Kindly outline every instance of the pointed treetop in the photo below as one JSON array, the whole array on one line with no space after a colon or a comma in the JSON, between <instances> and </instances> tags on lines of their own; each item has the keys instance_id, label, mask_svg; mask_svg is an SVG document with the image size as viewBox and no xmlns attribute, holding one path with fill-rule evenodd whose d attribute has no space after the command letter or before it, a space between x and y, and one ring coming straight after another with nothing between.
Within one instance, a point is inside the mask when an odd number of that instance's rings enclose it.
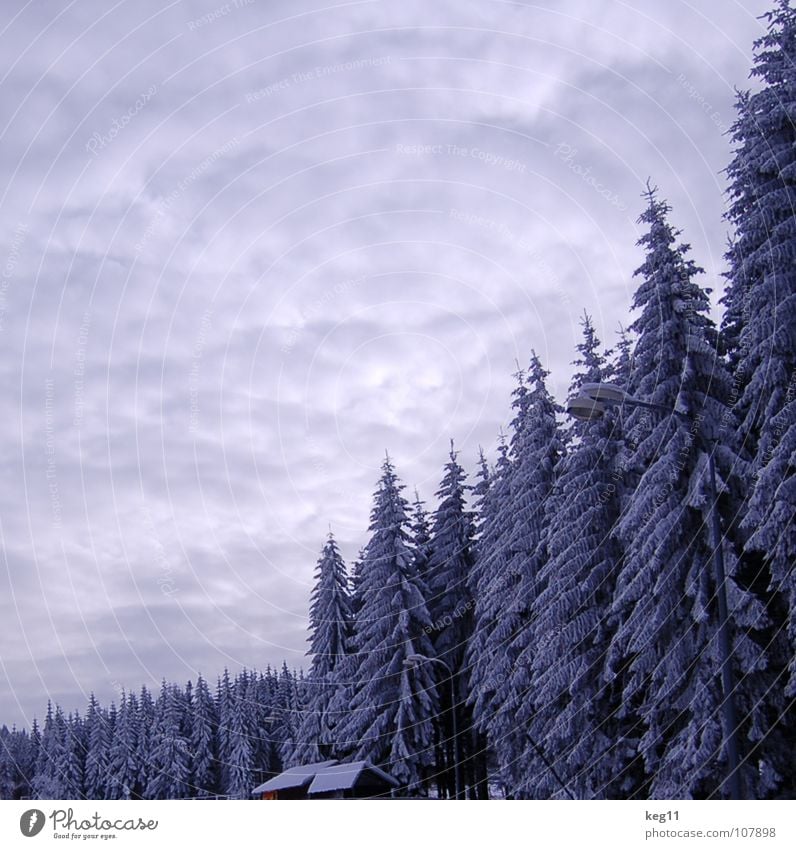
<instances>
[{"instance_id":1,"label":"pointed treetop","mask_svg":"<svg viewBox=\"0 0 796 849\"><path fill-rule=\"evenodd\" d=\"M529 385L533 384L535 390L544 389L544 381L549 375L549 371L544 369L536 352L532 349L527 381Z\"/></svg>"},{"instance_id":2,"label":"pointed treetop","mask_svg":"<svg viewBox=\"0 0 796 849\"><path fill-rule=\"evenodd\" d=\"M490 478L489 466L483 447L479 445L478 448L478 458L477 462L479 467L479 472L482 477L486 479Z\"/></svg>"},{"instance_id":3,"label":"pointed treetop","mask_svg":"<svg viewBox=\"0 0 796 849\"><path fill-rule=\"evenodd\" d=\"M648 204L648 209L654 206L656 202L656 197L659 190L657 186L652 183L651 177L648 177L645 183L645 191L641 193L642 198L646 199Z\"/></svg>"}]
</instances>

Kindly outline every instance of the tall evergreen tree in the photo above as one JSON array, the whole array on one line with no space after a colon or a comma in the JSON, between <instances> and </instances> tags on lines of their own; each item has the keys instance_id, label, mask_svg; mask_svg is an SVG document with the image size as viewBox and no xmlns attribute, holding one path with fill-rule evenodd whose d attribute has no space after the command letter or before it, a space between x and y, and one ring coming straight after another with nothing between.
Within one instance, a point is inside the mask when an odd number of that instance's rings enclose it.
<instances>
[{"instance_id":1,"label":"tall evergreen tree","mask_svg":"<svg viewBox=\"0 0 796 849\"><path fill-rule=\"evenodd\" d=\"M507 541L511 525L511 490L514 467L509 458L509 444L501 433L498 448L498 459L490 481L490 486L479 506L478 520L480 531L475 550L476 556L470 579L471 591L475 601L473 631L468 644L466 662L470 677L469 700L473 706L473 718L477 729L488 737L499 706L496 695L500 680L492 672L496 640L495 633L505 600L498 590L499 576L505 568L507 557ZM525 410L520 408L527 396L524 380L518 374L518 385L514 392L514 405L517 413L511 426L518 427Z\"/></svg>"},{"instance_id":2,"label":"tall evergreen tree","mask_svg":"<svg viewBox=\"0 0 796 849\"><path fill-rule=\"evenodd\" d=\"M481 543L489 546L486 566L482 565L479 571L487 576L476 604L476 635L486 622L487 630L473 662L475 721L486 732L499 763L503 782L513 793L520 784L519 757L526 744L526 732L515 720L515 713L528 696L529 668L528 664L530 611L537 591L539 572L544 562L542 533L544 525L544 506L553 486L556 465L563 451L563 444L557 419L560 409L545 387L546 373L534 352L527 377L519 372L513 405L515 410L505 483L499 477L495 483L496 510L492 524L485 528ZM521 655L526 659L521 666L516 662Z\"/></svg>"},{"instance_id":3,"label":"tall evergreen tree","mask_svg":"<svg viewBox=\"0 0 796 849\"><path fill-rule=\"evenodd\" d=\"M472 489L474 504L474 528L475 538L478 539L483 529L483 506L488 496L492 480L492 474L483 449L479 445L479 454L476 475L476 483ZM472 588L473 582L474 568L471 568L468 581Z\"/></svg>"},{"instance_id":4,"label":"tall evergreen tree","mask_svg":"<svg viewBox=\"0 0 796 849\"><path fill-rule=\"evenodd\" d=\"M460 668L465 645L471 631L471 597L468 585L473 556L474 519L466 504L467 492L466 476L451 442L449 458L437 493L438 505L434 513L430 536L430 554L427 567L429 600L428 605L434 628L434 645L438 657L456 670Z\"/></svg>"},{"instance_id":5,"label":"tall evergreen tree","mask_svg":"<svg viewBox=\"0 0 796 849\"><path fill-rule=\"evenodd\" d=\"M796 580L792 566L796 558L796 398L796 124L793 119L796 102L796 11L789 0L778 0L767 17L768 31L755 42L755 61L750 75L760 84L757 92L740 92L737 102L738 117L732 129L734 156L728 168L730 204L727 217L734 228L734 238L727 258L730 264L723 330L733 367L733 392L739 439L751 458L751 485L745 486L741 536L746 545L745 578L765 601L773 617L771 663L778 665L790 662L790 671L781 670L787 682L787 698L782 698L779 714L789 714L789 727L794 734L793 700L796 694ZM777 631L785 624L789 639L783 641ZM791 773L789 787L796 791L796 780Z\"/></svg>"},{"instance_id":6,"label":"tall evergreen tree","mask_svg":"<svg viewBox=\"0 0 796 849\"><path fill-rule=\"evenodd\" d=\"M338 670L349 652L352 626L351 601L348 592L348 582L345 565L331 530L316 568L316 582L311 598L309 652L312 656L309 677L305 684L307 702L302 712L291 761L295 763L308 763L323 760L333 751L335 721L328 708L337 684Z\"/></svg>"},{"instance_id":7,"label":"tall evergreen tree","mask_svg":"<svg viewBox=\"0 0 796 849\"><path fill-rule=\"evenodd\" d=\"M428 571L431 552L431 535L429 517L424 503L415 489L415 499L411 507L410 522L410 532L414 557L414 565L418 578L424 586L428 586L429 578Z\"/></svg>"},{"instance_id":8,"label":"tall evergreen tree","mask_svg":"<svg viewBox=\"0 0 796 849\"><path fill-rule=\"evenodd\" d=\"M32 785L37 799L57 799L68 798L64 781L65 765L67 757L67 742L66 723L61 708L56 705L54 710L49 700L42 735L40 750L36 765L36 774Z\"/></svg>"},{"instance_id":9,"label":"tall evergreen tree","mask_svg":"<svg viewBox=\"0 0 796 849\"><path fill-rule=\"evenodd\" d=\"M9 800L14 798L14 790L16 782L16 765L14 757L14 750L11 732L4 724L0 729L0 800Z\"/></svg>"},{"instance_id":10,"label":"tall evergreen tree","mask_svg":"<svg viewBox=\"0 0 796 849\"><path fill-rule=\"evenodd\" d=\"M502 497L507 497L508 477L511 469L508 457L508 446L505 435L501 432L498 444L498 459L494 468L490 470L482 451L479 460L478 482L474 488L476 537L474 545L474 563L470 571L469 582L470 591L475 601L476 619L483 612L479 601L485 593L492 571L489 567L491 547L495 547L498 509ZM473 654L473 648L479 638L484 636L486 623L479 621L469 642L468 653Z\"/></svg>"},{"instance_id":11,"label":"tall evergreen tree","mask_svg":"<svg viewBox=\"0 0 796 849\"><path fill-rule=\"evenodd\" d=\"M612 792L612 784L625 767L619 754L629 749L613 716L618 704L603 679L605 657L611 634L607 620L621 554L613 532L620 512L620 487L615 465L620 447L613 413L596 422L572 424L573 445L558 467L556 486L544 505L544 546L548 556L538 575L539 591L533 602L527 645L517 664L529 667L528 695L519 707L516 720L531 732L522 754L519 793L543 799L562 795L561 776L570 792L579 798L599 798L609 795L621 796L626 787L622 783ZM584 383L606 383L607 364L589 316L582 320L583 336L569 395L578 395ZM557 772L539 760L538 745Z\"/></svg>"},{"instance_id":12,"label":"tall evergreen tree","mask_svg":"<svg viewBox=\"0 0 796 849\"><path fill-rule=\"evenodd\" d=\"M216 708L218 721L216 742L218 753L218 782L222 793L226 793L230 782L229 771L229 761L232 742L232 722L233 700L232 684L230 678L229 671L225 666L222 675L218 678L216 692Z\"/></svg>"},{"instance_id":13,"label":"tall evergreen tree","mask_svg":"<svg viewBox=\"0 0 796 849\"><path fill-rule=\"evenodd\" d=\"M147 789L153 776L153 753L154 745L153 741L156 718L155 702L150 691L146 686L142 685L137 701L136 722L136 747L135 762L138 768L138 773L133 790L135 797L146 798Z\"/></svg>"},{"instance_id":14,"label":"tall evergreen tree","mask_svg":"<svg viewBox=\"0 0 796 849\"><path fill-rule=\"evenodd\" d=\"M724 328L735 365L735 375L741 391L736 408L745 445L755 459L755 471L761 470L767 452L778 440L774 432L786 402L788 388L796 368L796 270L792 269L796 246L796 130L792 114L796 98L796 13L789 0L777 0L774 10L767 15L768 32L755 42L755 63L750 74L762 85L756 93L740 92L738 100L738 117L731 131L735 145L734 156L728 168L730 204L727 217L735 230L729 261L728 287L724 300L727 307Z\"/></svg>"},{"instance_id":15,"label":"tall evergreen tree","mask_svg":"<svg viewBox=\"0 0 796 849\"><path fill-rule=\"evenodd\" d=\"M25 729L19 730L14 726L9 730L5 725L0 727L0 799L14 799L31 798L31 783L35 773L34 767L37 755L38 729L35 720L30 735Z\"/></svg>"},{"instance_id":16,"label":"tall evergreen tree","mask_svg":"<svg viewBox=\"0 0 796 849\"><path fill-rule=\"evenodd\" d=\"M474 518L466 505L467 490L466 476L451 442L449 459L437 493L438 505L434 513L430 537L430 553L426 569L428 576L428 604L433 626L432 640L437 658L446 664L452 673L440 692L439 736L442 759L436 766L444 780L440 788L450 796L456 785L456 773L458 769L460 786L465 784L465 777L472 778L472 768L465 770L465 760L471 768L472 710L466 703L466 689L463 677L463 666L466 646L472 632L473 605L468 583L473 561ZM454 725L458 731L458 739L454 738Z\"/></svg>"},{"instance_id":17,"label":"tall evergreen tree","mask_svg":"<svg viewBox=\"0 0 796 849\"><path fill-rule=\"evenodd\" d=\"M25 780L20 797L30 798L34 798L33 780L36 774L36 767L41 746L41 732L39 727L37 718L34 717L29 738L30 743L25 773Z\"/></svg>"},{"instance_id":18,"label":"tall evergreen tree","mask_svg":"<svg viewBox=\"0 0 796 849\"><path fill-rule=\"evenodd\" d=\"M122 693L113 735L109 745L108 760L108 777L106 789L106 799L128 799L140 793L141 788L137 787L140 773L140 769L137 758L138 754L138 704L135 695Z\"/></svg>"},{"instance_id":19,"label":"tall evergreen tree","mask_svg":"<svg viewBox=\"0 0 796 849\"><path fill-rule=\"evenodd\" d=\"M151 748L149 779L146 789L146 797L150 799L180 799L189 797L190 763L189 744L183 732L184 722L181 695L176 685L167 685L164 679L155 708L155 722L151 742Z\"/></svg>"},{"instance_id":20,"label":"tall evergreen tree","mask_svg":"<svg viewBox=\"0 0 796 849\"><path fill-rule=\"evenodd\" d=\"M688 257L689 246L676 243L678 233L667 222L669 207L648 190L648 205L640 220L650 228L640 241L646 252L645 261L635 274L642 279L633 304L641 312L631 329L638 335L629 382L631 395L685 415L692 421L637 409L628 415L626 429L634 446L630 479L637 483L618 527L625 554L612 607L617 624L609 652L609 677L618 678L622 689L622 715L638 716L643 729L638 742L650 785L638 790L662 798L701 797L720 794L727 771L721 715L720 659L717 636L717 602L708 531L713 503L709 495L703 440L717 437L726 409L721 400L728 391L728 378L716 349L716 334L708 315L708 297L694 279L701 270ZM763 608L729 581L726 587L737 624L757 628L765 622ZM761 660L745 628L735 627L734 661L739 675L752 674ZM715 448L718 468L732 468L737 459L729 446Z\"/></svg>"},{"instance_id":21,"label":"tall evergreen tree","mask_svg":"<svg viewBox=\"0 0 796 849\"><path fill-rule=\"evenodd\" d=\"M59 798L59 787L54 782L54 771L53 762L56 755L56 741L54 731L54 718L52 701L48 700L44 723L42 728L38 754L35 765L35 773L33 781L33 792L36 798L40 799L53 798Z\"/></svg>"},{"instance_id":22,"label":"tall evergreen tree","mask_svg":"<svg viewBox=\"0 0 796 849\"><path fill-rule=\"evenodd\" d=\"M93 693L90 696L86 717L87 749L85 763L85 794L87 799L102 799L106 798L109 773L109 754L111 738L111 730L109 726L108 718L101 709Z\"/></svg>"},{"instance_id":23,"label":"tall evergreen tree","mask_svg":"<svg viewBox=\"0 0 796 849\"><path fill-rule=\"evenodd\" d=\"M280 762L287 763L293 762L298 743L299 726L304 712L300 700L296 678L284 661L278 678L275 705L275 721L272 729L277 745Z\"/></svg>"},{"instance_id":24,"label":"tall evergreen tree","mask_svg":"<svg viewBox=\"0 0 796 849\"><path fill-rule=\"evenodd\" d=\"M354 665L353 690L348 711L340 731L340 739L347 740L355 757L368 759L387 768L412 794L423 793L428 769L433 763L433 718L436 713L436 691L431 663L408 665L404 662L415 653L433 658L433 647L427 633L431 623L413 563L406 502L401 493L402 486L388 457L382 467L382 474L371 515L370 539L363 553L360 586L362 603L354 624L354 635L357 652Z\"/></svg>"},{"instance_id":25,"label":"tall evergreen tree","mask_svg":"<svg viewBox=\"0 0 796 849\"><path fill-rule=\"evenodd\" d=\"M472 671L472 649L476 632L476 607L477 589L484 577L481 568L482 559L479 554L480 541L488 521L490 495L495 475L488 463L482 447L479 447L478 467L476 473L476 482L472 490L474 506L473 526L474 536L471 548L472 560L468 576L468 588L472 604L470 633L465 647L463 668L460 674L467 694L467 705L471 708L470 723L470 746L472 754L469 764L473 786L472 795L479 799L489 799L488 775L493 768L493 756L489 749L487 736L474 720L470 690Z\"/></svg>"},{"instance_id":26,"label":"tall evergreen tree","mask_svg":"<svg viewBox=\"0 0 796 849\"><path fill-rule=\"evenodd\" d=\"M310 618L310 653L312 657L310 675L317 680L323 680L332 672L348 651L352 622L348 584L345 565L334 537L330 531L316 568L316 583L311 597Z\"/></svg>"},{"instance_id":27,"label":"tall evergreen tree","mask_svg":"<svg viewBox=\"0 0 796 849\"><path fill-rule=\"evenodd\" d=\"M64 719L63 730L63 757L61 770L63 798L68 799L78 799L85 798L84 789L84 769L85 747L82 724L79 713L75 713Z\"/></svg>"},{"instance_id":28,"label":"tall evergreen tree","mask_svg":"<svg viewBox=\"0 0 796 849\"><path fill-rule=\"evenodd\" d=\"M250 671L246 687L246 696L251 712L250 740L252 755L252 781L255 786L267 780L280 770L281 766L275 756L274 748L271 736L271 727L273 720L273 707L264 683L264 675Z\"/></svg>"},{"instance_id":29,"label":"tall evergreen tree","mask_svg":"<svg viewBox=\"0 0 796 849\"><path fill-rule=\"evenodd\" d=\"M247 799L253 786L254 765L253 752L254 723L252 713L253 707L247 697L247 675L243 673L237 677L232 690L229 708L227 748L225 759L227 775L227 783L225 787L225 793L232 798Z\"/></svg>"},{"instance_id":30,"label":"tall evergreen tree","mask_svg":"<svg viewBox=\"0 0 796 849\"><path fill-rule=\"evenodd\" d=\"M197 678L192 700L190 731L191 766L191 782L193 794L199 797L213 796L218 793L218 774L216 729L218 724L216 709L206 681L200 674Z\"/></svg>"}]
</instances>

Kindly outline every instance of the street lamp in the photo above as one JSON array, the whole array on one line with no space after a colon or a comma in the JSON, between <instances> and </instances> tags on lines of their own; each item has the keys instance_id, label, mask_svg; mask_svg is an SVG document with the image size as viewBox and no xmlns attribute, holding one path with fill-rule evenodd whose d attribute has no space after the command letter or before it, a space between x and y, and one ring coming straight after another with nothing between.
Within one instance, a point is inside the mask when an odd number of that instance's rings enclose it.
<instances>
[{"instance_id":1,"label":"street lamp","mask_svg":"<svg viewBox=\"0 0 796 849\"><path fill-rule=\"evenodd\" d=\"M734 694L734 686L724 563L720 527L714 456L716 442L705 438L701 433L697 433L708 458L708 483L711 501L711 538L712 560L716 584L719 613L718 639L723 697L722 716L729 774L727 779L731 798L743 799L739 767L739 749L737 739L737 723ZM619 406L624 405L648 409L667 415L673 415L683 421L692 422L691 418L682 412L635 398L616 385L603 383L586 383L580 389L581 394L568 401L567 410L574 418L583 421L591 421L601 418L607 406Z\"/></svg>"},{"instance_id":2,"label":"street lamp","mask_svg":"<svg viewBox=\"0 0 796 849\"><path fill-rule=\"evenodd\" d=\"M456 695L454 681L454 674L450 666L444 661L438 658L433 658L417 653L409 654L402 663L407 668L414 668L425 662L438 663L445 669L449 676L451 692L451 705L454 746L454 769L455 791L454 798L459 799L462 786L461 775L461 762L458 731L456 704Z\"/></svg>"}]
</instances>

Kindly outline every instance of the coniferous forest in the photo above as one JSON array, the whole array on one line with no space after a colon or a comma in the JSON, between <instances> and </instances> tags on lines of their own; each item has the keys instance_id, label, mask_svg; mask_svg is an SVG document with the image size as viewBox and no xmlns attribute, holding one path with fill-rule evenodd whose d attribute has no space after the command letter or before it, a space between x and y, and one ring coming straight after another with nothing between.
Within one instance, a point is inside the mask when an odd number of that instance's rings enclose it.
<instances>
[{"instance_id":1,"label":"coniferous forest","mask_svg":"<svg viewBox=\"0 0 796 849\"><path fill-rule=\"evenodd\" d=\"M222 797L247 798L255 785L286 767L328 759L369 760L393 774L406 796L541 799L697 799L734 797L782 800L796 798L796 528L796 12L787 0L778 0L756 45L752 92L739 91L729 140L726 280L709 282L677 225L678 217L651 180L639 204L641 235L631 320L613 350L606 350L588 314L582 316L582 339L573 354L570 397L587 384L613 384L648 407L620 402L592 421L575 420L548 390L548 370L532 349L516 372L507 431L498 437L494 464L482 453L468 469L452 442L433 502L410 497L388 453L375 489L367 543L348 566L331 532L323 543L309 609L310 658L306 672L265 669L123 693L107 706L91 698L82 715L51 704L31 729L0 729L0 797L91 799ZM724 289L720 321L711 318L710 287ZM718 586L713 520L717 520L725 580Z\"/></svg>"}]
</instances>

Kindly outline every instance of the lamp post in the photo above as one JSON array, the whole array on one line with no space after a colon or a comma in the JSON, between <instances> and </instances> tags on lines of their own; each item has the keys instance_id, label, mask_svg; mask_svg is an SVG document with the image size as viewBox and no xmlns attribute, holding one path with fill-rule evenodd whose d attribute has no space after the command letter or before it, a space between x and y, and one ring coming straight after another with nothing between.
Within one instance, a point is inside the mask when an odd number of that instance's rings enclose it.
<instances>
[{"instance_id":1,"label":"lamp post","mask_svg":"<svg viewBox=\"0 0 796 849\"><path fill-rule=\"evenodd\" d=\"M722 720L728 766L728 783L731 799L743 799L739 763L739 750L737 738L737 718L735 706L731 643L729 625L724 562L718 509L715 464L713 455L716 443L697 433L708 458L708 483L711 501L710 521L712 560L716 585L719 618L718 631L718 645L720 657L723 698L722 705ZM581 389L581 394L568 401L567 410L575 418L582 421L592 421L598 419L604 414L606 407L624 405L652 410L667 415L673 415L682 421L693 423L692 419L682 412L635 398L616 385L601 383L585 383Z\"/></svg>"},{"instance_id":2,"label":"lamp post","mask_svg":"<svg viewBox=\"0 0 796 849\"><path fill-rule=\"evenodd\" d=\"M456 706L456 695L454 681L454 674L450 666L444 661L438 658L433 658L417 653L412 653L405 658L403 663L406 668L413 668L424 662L438 663L445 669L449 676L451 692L451 701L452 723L454 743L454 778L455 786L454 798L459 800L462 787L461 774L461 763Z\"/></svg>"}]
</instances>

